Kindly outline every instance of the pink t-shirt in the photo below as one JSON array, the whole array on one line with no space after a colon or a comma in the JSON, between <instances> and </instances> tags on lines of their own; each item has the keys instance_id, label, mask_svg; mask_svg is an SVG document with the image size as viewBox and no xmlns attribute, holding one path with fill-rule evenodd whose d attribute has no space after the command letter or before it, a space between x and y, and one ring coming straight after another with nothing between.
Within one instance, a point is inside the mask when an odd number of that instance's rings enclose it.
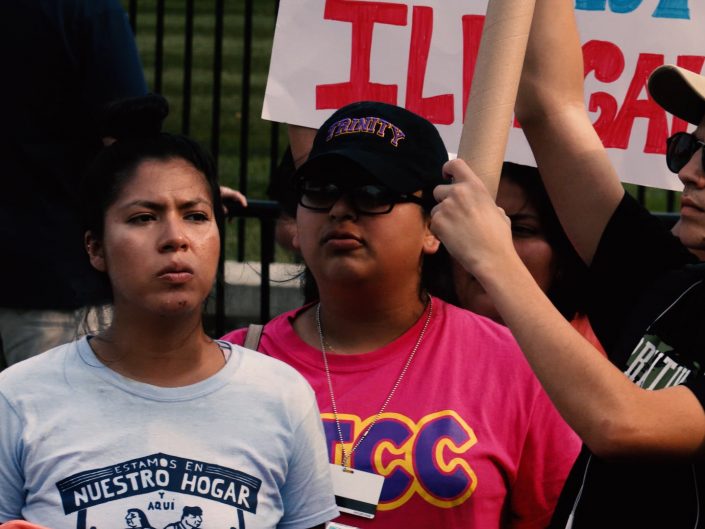
<instances>
[{"instance_id":1,"label":"pink t-shirt","mask_svg":"<svg viewBox=\"0 0 705 529\"><path fill-rule=\"evenodd\" d=\"M563 484L579 450L581 442L556 412L508 330L501 325L433 298L433 314L425 336L407 372L386 410L352 456L352 466L386 476L380 504L373 520L345 514L336 521L358 527L419 529L440 528L542 528L548 523ZM346 355L327 353L345 448L349 449L378 413L409 356L426 319L426 313L405 334L383 348L366 354ZM299 309L280 315L265 326L258 349L293 366L310 382L317 396L332 462L341 463L342 458L321 351L302 342L291 325ZM246 328L226 334L223 339L242 345Z\"/></svg>"},{"instance_id":2,"label":"pink t-shirt","mask_svg":"<svg viewBox=\"0 0 705 529\"><path fill-rule=\"evenodd\" d=\"M593 330L589 320L586 314L577 314L570 322L573 327L592 345L602 354L607 357L607 355L602 345Z\"/></svg>"}]
</instances>

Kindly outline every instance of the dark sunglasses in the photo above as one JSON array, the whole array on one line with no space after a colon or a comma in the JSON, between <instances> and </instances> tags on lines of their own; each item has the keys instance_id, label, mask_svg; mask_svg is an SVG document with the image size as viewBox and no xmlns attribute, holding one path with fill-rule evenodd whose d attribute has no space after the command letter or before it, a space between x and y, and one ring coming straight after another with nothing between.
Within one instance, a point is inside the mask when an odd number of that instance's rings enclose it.
<instances>
[{"instance_id":1,"label":"dark sunglasses","mask_svg":"<svg viewBox=\"0 0 705 529\"><path fill-rule=\"evenodd\" d=\"M339 199L344 195L348 198L353 208L358 214L373 215L387 214L393 210L394 204L408 202L424 205L428 202L415 195L397 193L381 185L370 184L353 187L345 187L330 183L320 183L308 181L302 181L297 187L300 205L308 209L321 212L328 212Z\"/></svg>"},{"instance_id":2,"label":"dark sunglasses","mask_svg":"<svg viewBox=\"0 0 705 529\"><path fill-rule=\"evenodd\" d=\"M668 138L667 143L666 162L670 171L677 174L689 162L692 157L701 147L705 146L705 143L692 134L685 132L679 132ZM701 167L705 169L705 149L701 153Z\"/></svg>"}]
</instances>

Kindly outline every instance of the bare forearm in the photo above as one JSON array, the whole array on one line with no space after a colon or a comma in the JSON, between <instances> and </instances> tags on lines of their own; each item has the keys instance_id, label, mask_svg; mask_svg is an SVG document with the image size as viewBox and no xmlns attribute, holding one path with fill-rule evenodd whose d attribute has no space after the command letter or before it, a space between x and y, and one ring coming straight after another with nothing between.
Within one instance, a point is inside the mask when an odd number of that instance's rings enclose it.
<instances>
[{"instance_id":1,"label":"bare forearm","mask_svg":"<svg viewBox=\"0 0 705 529\"><path fill-rule=\"evenodd\" d=\"M562 416L594 452L604 450L603 444L609 446L611 421L626 414L623 407L629 394L636 389L615 367L582 338L560 314L545 296L517 256L500 263L494 263L492 274L481 279L485 289L492 298L505 323L511 330L535 373Z\"/></svg>"},{"instance_id":2,"label":"bare forearm","mask_svg":"<svg viewBox=\"0 0 705 529\"><path fill-rule=\"evenodd\" d=\"M537 0L516 107L516 112L534 154L539 170L554 207L569 238L585 262L591 262L605 226L623 196L622 185L592 124L584 104L583 59L572 0Z\"/></svg>"},{"instance_id":3,"label":"bare forearm","mask_svg":"<svg viewBox=\"0 0 705 529\"><path fill-rule=\"evenodd\" d=\"M534 371L562 416L594 452L603 456L633 456L641 454L677 456L691 456L699 450L705 439L705 414L701 405L690 390L683 386L655 391L647 391L636 386L579 334L560 314L546 297L520 259L513 246L508 220L489 195L481 182L461 160L455 160L445 165L446 174L454 178L455 184L436 187L434 194L440 204L433 209L431 228L442 241L453 257L482 284L504 321L512 331Z\"/></svg>"},{"instance_id":4,"label":"bare forearm","mask_svg":"<svg viewBox=\"0 0 705 529\"><path fill-rule=\"evenodd\" d=\"M515 109L518 117L522 124L529 124L536 120L541 121L547 116L560 109L565 103L583 106L583 60L579 34L574 15L573 0L536 0L535 9L522 72L521 82Z\"/></svg>"},{"instance_id":5,"label":"bare forearm","mask_svg":"<svg viewBox=\"0 0 705 529\"><path fill-rule=\"evenodd\" d=\"M534 154L544 184L563 227L577 252L587 264L591 263L607 224L623 197L624 190L617 174L583 106L564 106L561 111L524 127L524 131Z\"/></svg>"},{"instance_id":6,"label":"bare forearm","mask_svg":"<svg viewBox=\"0 0 705 529\"><path fill-rule=\"evenodd\" d=\"M482 277L481 282L516 339L535 373L559 412L593 452L603 457L633 457L644 456L691 457L702 451L705 440L705 414L699 402L689 389L681 386L657 391L648 391L638 387L572 328L545 296L517 256L515 260L494 263L492 277Z\"/></svg>"}]
</instances>

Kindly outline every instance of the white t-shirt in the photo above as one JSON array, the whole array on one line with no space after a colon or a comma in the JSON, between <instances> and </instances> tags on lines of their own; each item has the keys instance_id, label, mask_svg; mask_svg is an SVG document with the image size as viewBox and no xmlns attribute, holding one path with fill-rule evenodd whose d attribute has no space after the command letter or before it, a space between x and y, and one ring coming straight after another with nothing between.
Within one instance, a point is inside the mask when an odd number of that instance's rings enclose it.
<instances>
[{"instance_id":1,"label":"white t-shirt","mask_svg":"<svg viewBox=\"0 0 705 529\"><path fill-rule=\"evenodd\" d=\"M317 406L311 387L295 370L281 362L234 345L226 364L218 373L196 384L175 388L158 387L123 377L101 363L84 338L24 361L0 373L0 522L20 518L57 529L94 529L153 528L210 529L309 528L338 516L329 476L326 448Z\"/></svg>"}]
</instances>

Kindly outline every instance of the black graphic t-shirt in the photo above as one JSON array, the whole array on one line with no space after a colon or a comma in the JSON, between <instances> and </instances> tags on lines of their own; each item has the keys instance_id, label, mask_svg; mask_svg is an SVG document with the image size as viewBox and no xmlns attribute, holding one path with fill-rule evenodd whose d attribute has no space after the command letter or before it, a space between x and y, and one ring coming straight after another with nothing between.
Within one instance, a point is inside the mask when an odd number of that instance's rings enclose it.
<instances>
[{"instance_id":1,"label":"black graphic t-shirt","mask_svg":"<svg viewBox=\"0 0 705 529\"><path fill-rule=\"evenodd\" d=\"M702 368L705 361L705 264L701 265L660 222L626 194L605 230L591 267L591 296L588 314L594 329L610 358L634 383L646 389L654 390L681 384L688 386L705 406L705 381ZM564 529L573 511L572 529L680 529L705 527L705 506L703 495L705 488L705 470L700 463L648 460L604 461L584 448L567 481L550 527Z\"/></svg>"}]
</instances>

